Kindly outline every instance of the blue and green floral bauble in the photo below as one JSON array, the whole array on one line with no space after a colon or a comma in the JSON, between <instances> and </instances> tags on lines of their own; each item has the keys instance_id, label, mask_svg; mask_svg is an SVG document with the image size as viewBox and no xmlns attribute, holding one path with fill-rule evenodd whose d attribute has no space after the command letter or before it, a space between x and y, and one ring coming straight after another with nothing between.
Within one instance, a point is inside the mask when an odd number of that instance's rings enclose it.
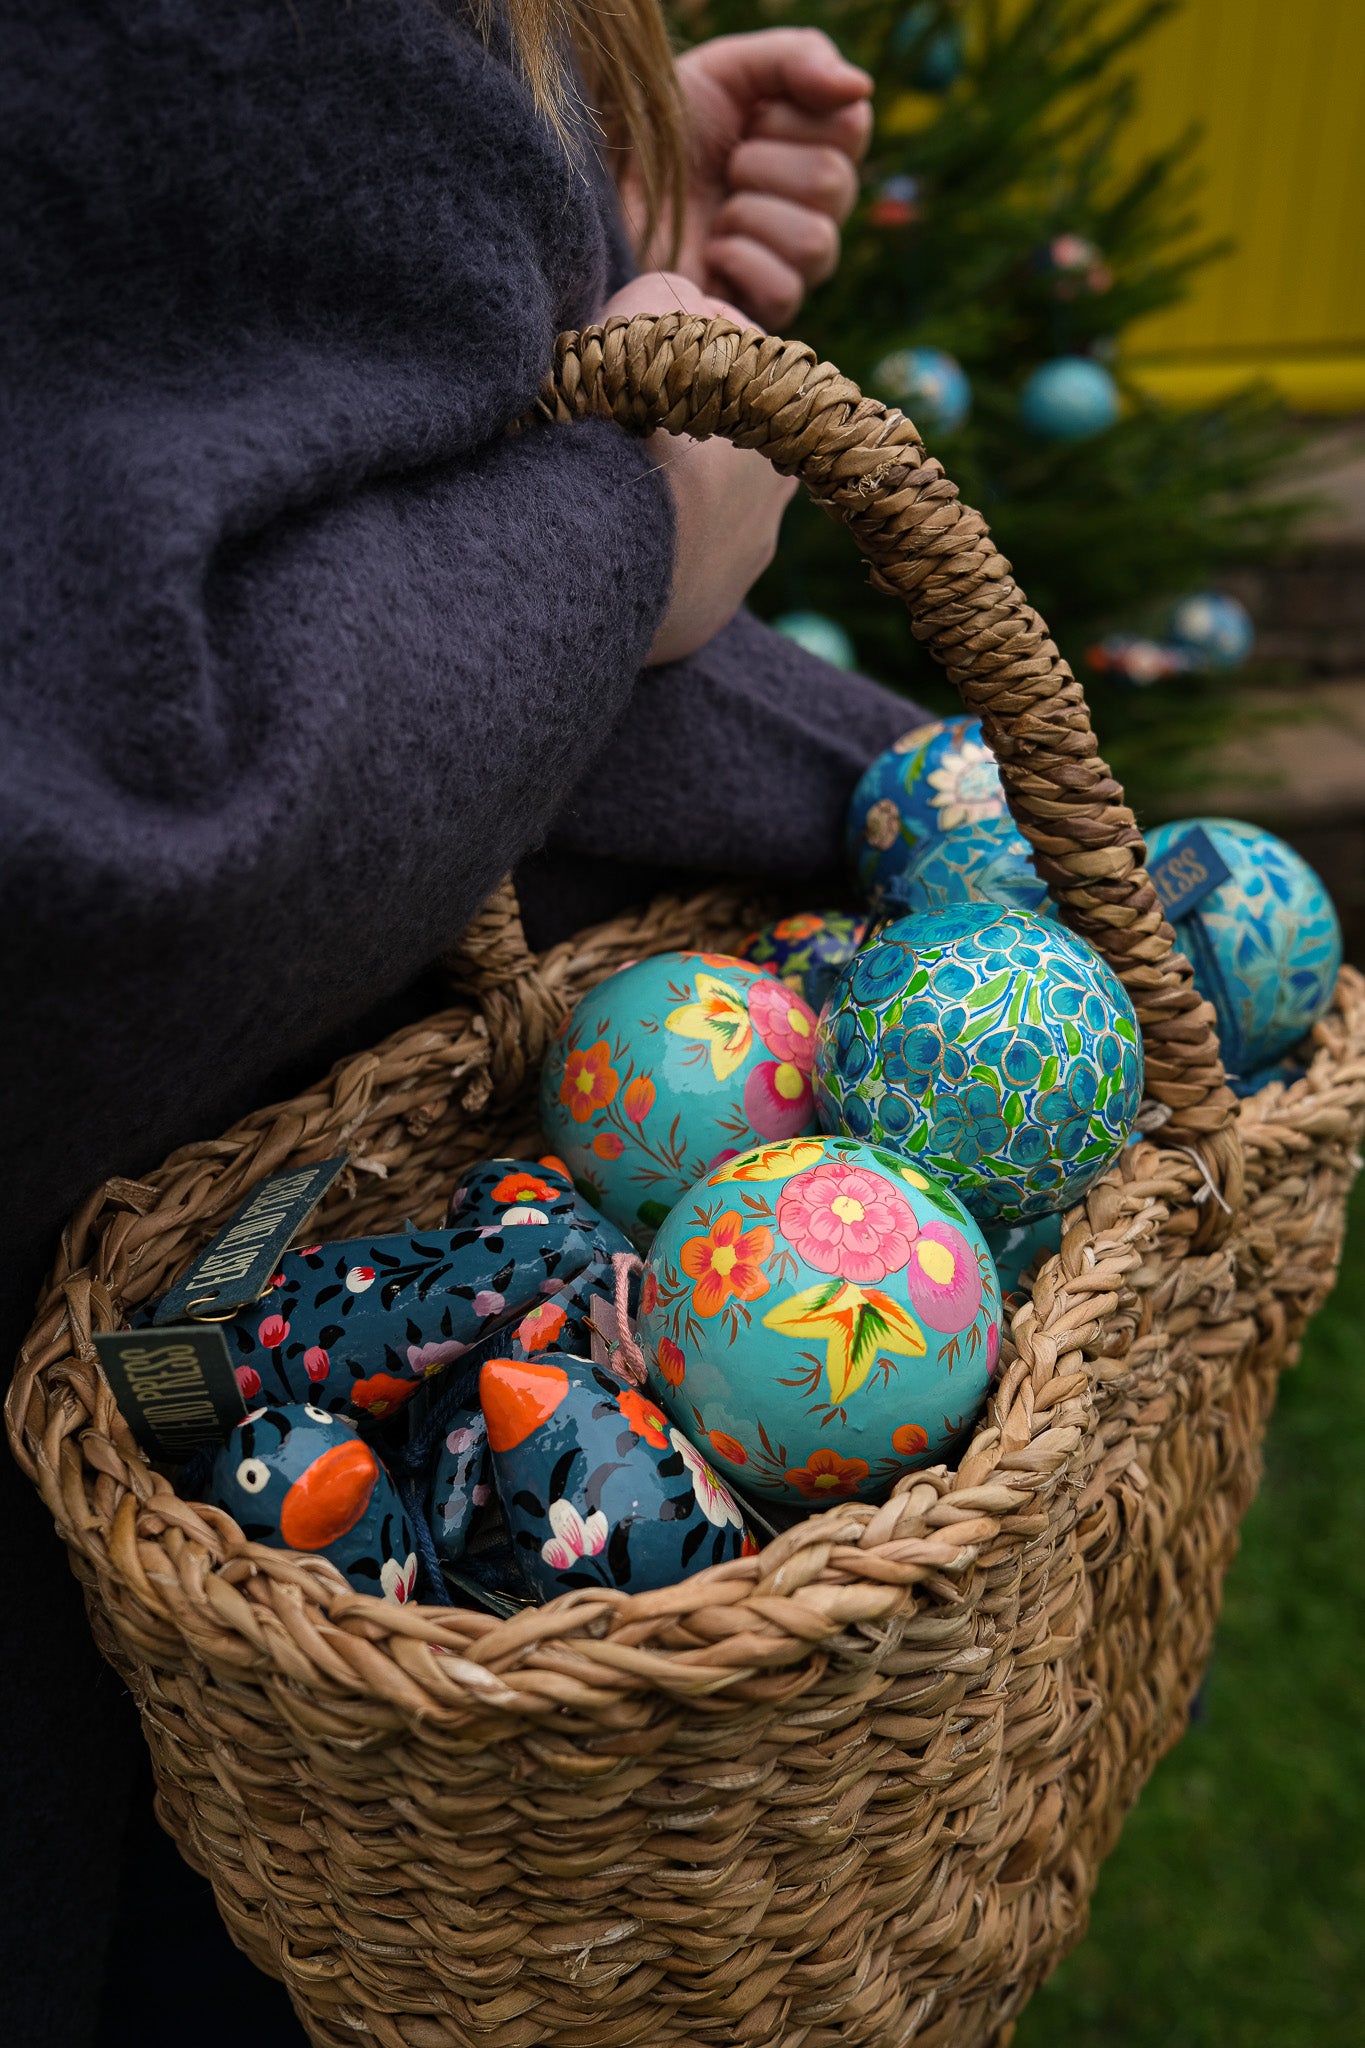
<instances>
[{"instance_id":1,"label":"blue and green floral bauble","mask_svg":"<svg viewBox=\"0 0 1365 2048\"><path fill-rule=\"evenodd\" d=\"M1163 824L1147 836L1148 867L1154 871L1173 856L1190 833L1204 834L1227 877L1198 897L1174 925L1178 944L1191 962L1197 987L1215 1008L1223 1060L1232 1074L1250 1075L1275 1063L1299 1042L1330 1006L1342 960L1342 932L1331 898L1316 872L1284 841L1257 826L1217 817ZM1172 863L1181 880L1185 878L1179 862Z\"/></svg>"},{"instance_id":2,"label":"blue and green floral bauble","mask_svg":"<svg viewBox=\"0 0 1365 2048\"><path fill-rule=\"evenodd\" d=\"M928 842L964 827L1009 818L996 760L983 739L980 720L965 718L923 725L902 736L864 771L851 800L846 829L847 856L870 903L879 910L890 899L890 886L903 874L916 850Z\"/></svg>"},{"instance_id":3,"label":"blue and green floral bauble","mask_svg":"<svg viewBox=\"0 0 1365 2048\"><path fill-rule=\"evenodd\" d=\"M839 911L791 915L762 927L745 942L742 956L753 964L765 967L801 995L817 1013L843 970L855 954L868 928L866 920Z\"/></svg>"},{"instance_id":4,"label":"blue and green floral bauble","mask_svg":"<svg viewBox=\"0 0 1365 2048\"><path fill-rule=\"evenodd\" d=\"M674 1209L656 1236L642 1278L638 1330L655 1393L683 1434L747 1490L795 1506L817 1507L844 1497L879 1498L904 1473L939 1459L980 1410L999 1356L1001 1308L997 1275L982 1233L958 1201L916 1165L887 1151L839 1136L803 1138L753 1150L714 1169Z\"/></svg>"},{"instance_id":5,"label":"blue and green floral bauble","mask_svg":"<svg viewBox=\"0 0 1365 2048\"><path fill-rule=\"evenodd\" d=\"M765 970L728 955L671 952L637 962L613 974L583 997L545 1059L540 1111L546 1136L589 1202L643 1247L681 1195L715 1163L765 1141L786 1139L817 1128L810 1081L816 1016L802 996Z\"/></svg>"},{"instance_id":6,"label":"blue and green floral bauble","mask_svg":"<svg viewBox=\"0 0 1365 2048\"><path fill-rule=\"evenodd\" d=\"M1025 912L968 906L898 919L859 953L819 1019L815 1071L817 1103L824 1126L888 1147L949 1187L982 1224L1020 1221L1070 1206L1112 1162L1127 1140L1142 1098L1143 1060L1135 1013L1125 990L1092 947L1062 926Z\"/></svg>"},{"instance_id":7,"label":"blue and green floral bauble","mask_svg":"<svg viewBox=\"0 0 1365 2048\"><path fill-rule=\"evenodd\" d=\"M883 908L895 917L971 903L987 903L1055 918L1056 907L1034 867L1031 848L1008 814L962 823L921 843L911 853L906 867L882 886Z\"/></svg>"}]
</instances>

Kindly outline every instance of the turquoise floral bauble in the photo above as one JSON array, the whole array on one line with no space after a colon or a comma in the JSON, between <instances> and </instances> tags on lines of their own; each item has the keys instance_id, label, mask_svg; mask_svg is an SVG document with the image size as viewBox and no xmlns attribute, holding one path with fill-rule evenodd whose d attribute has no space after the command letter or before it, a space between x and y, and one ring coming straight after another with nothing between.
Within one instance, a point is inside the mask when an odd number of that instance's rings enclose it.
<instances>
[{"instance_id":1,"label":"turquoise floral bauble","mask_svg":"<svg viewBox=\"0 0 1365 2048\"><path fill-rule=\"evenodd\" d=\"M1224 1063L1233 1074L1248 1075L1279 1061L1329 1008L1342 962L1342 935L1332 900L1314 870L1284 841L1257 826L1220 818L1204 818L1161 825L1147 837L1149 869L1154 869L1190 831L1203 830L1229 874L1174 924L1178 944L1192 963L1197 988L1214 1005Z\"/></svg>"},{"instance_id":2,"label":"turquoise floral bauble","mask_svg":"<svg viewBox=\"0 0 1365 2048\"><path fill-rule=\"evenodd\" d=\"M817 1128L810 1082L816 1015L801 996L766 971L731 956L672 952L634 963L603 981L581 1000L545 1060L541 1092L542 1127L585 1198L643 1247L682 1194L714 1164L764 1140L779 1141Z\"/></svg>"},{"instance_id":3,"label":"turquoise floral bauble","mask_svg":"<svg viewBox=\"0 0 1365 2048\"><path fill-rule=\"evenodd\" d=\"M1007 815L964 822L915 846L904 869L882 886L883 908L897 917L969 903L987 903L1055 918L1056 909L1046 887L1036 873L1029 844Z\"/></svg>"},{"instance_id":4,"label":"turquoise floral bauble","mask_svg":"<svg viewBox=\"0 0 1365 2048\"><path fill-rule=\"evenodd\" d=\"M925 844L964 827L1009 820L996 760L983 740L980 720L963 718L946 723L936 722L909 731L870 765L857 784L850 804L846 832L847 856L871 904L879 910L892 902L894 882L904 874L913 854Z\"/></svg>"},{"instance_id":5,"label":"turquoise floral bauble","mask_svg":"<svg viewBox=\"0 0 1365 2048\"><path fill-rule=\"evenodd\" d=\"M877 1499L904 1473L937 1460L978 1414L996 1366L1000 1340L1000 1292L993 1262L979 1228L955 1198L913 1164L885 1150L838 1136L797 1139L753 1150L716 1168L677 1205L655 1237L641 1285L638 1333L657 1396L685 1435L745 1490L792 1505L814 1507L849 1496Z\"/></svg>"},{"instance_id":6,"label":"turquoise floral bauble","mask_svg":"<svg viewBox=\"0 0 1365 2048\"><path fill-rule=\"evenodd\" d=\"M865 936L867 920L840 912L797 914L764 926L746 941L743 950L746 961L765 967L801 994L817 1013Z\"/></svg>"},{"instance_id":7,"label":"turquoise floral bauble","mask_svg":"<svg viewBox=\"0 0 1365 2048\"><path fill-rule=\"evenodd\" d=\"M1135 1013L1125 990L1091 946L1061 926L1022 912L972 906L907 917L890 925L855 958L820 1017L815 1064L817 1103L824 1127L885 1145L946 1185L982 1224L1022 1221L1067 1207L1107 1168L1125 1144L1142 1098L1143 1060Z\"/></svg>"}]
</instances>

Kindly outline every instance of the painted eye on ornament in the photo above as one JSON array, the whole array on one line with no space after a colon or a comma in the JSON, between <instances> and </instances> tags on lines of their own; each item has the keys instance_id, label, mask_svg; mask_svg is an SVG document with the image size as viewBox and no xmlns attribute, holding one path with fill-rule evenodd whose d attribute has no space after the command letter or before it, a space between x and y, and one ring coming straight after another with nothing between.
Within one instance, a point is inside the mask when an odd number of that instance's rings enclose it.
<instances>
[{"instance_id":1,"label":"painted eye on ornament","mask_svg":"<svg viewBox=\"0 0 1365 2048\"><path fill-rule=\"evenodd\" d=\"M270 1475L269 1468L262 1459L248 1458L239 1464L236 1475L238 1484L246 1491L253 1494L261 1492L269 1482Z\"/></svg>"},{"instance_id":2,"label":"painted eye on ornament","mask_svg":"<svg viewBox=\"0 0 1365 2048\"><path fill-rule=\"evenodd\" d=\"M329 1412L311 1404L305 1404L305 1412L311 1419L330 1427L335 1419Z\"/></svg>"}]
</instances>

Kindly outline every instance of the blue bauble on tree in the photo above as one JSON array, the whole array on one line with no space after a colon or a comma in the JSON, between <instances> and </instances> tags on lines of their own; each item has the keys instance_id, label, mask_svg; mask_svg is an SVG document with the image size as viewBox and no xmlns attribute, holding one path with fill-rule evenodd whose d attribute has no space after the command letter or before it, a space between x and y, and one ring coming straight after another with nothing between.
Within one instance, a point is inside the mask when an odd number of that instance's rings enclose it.
<instances>
[{"instance_id":1,"label":"blue bauble on tree","mask_svg":"<svg viewBox=\"0 0 1365 2048\"><path fill-rule=\"evenodd\" d=\"M1237 668L1247 659L1254 641L1254 627L1247 609L1236 599L1219 593L1206 592L1188 596L1176 604L1171 613L1168 630L1173 641L1193 658L1191 665L1222 669Z\"/></svg>"},{"instance_id":2,"label":"blue bauble on tree","mask_svg":"<svg viewBox=\"0 0 1365 2048\"><path fill-rule=\"evenodd\" d=\"M886 396L907 411L917 424L943 436L955 432L965 421L972 405L969 381L956 359L945 351L930 346L892 350L874 366L871 382Z\"/></svg>"},{"instance_id":3,"label":"blue bauble on tree","mask_svg":"<svg viewBox=\"0 0 1365 2048\"><path fill-rule=\"evenodd\" d=\"M832 619L815 611L798 610L781 615L772 622L775 630L799 645L807 652L838 668L849 670L856 666L856 652L850 636Z\"/></svg>"},{"instance_id":4,"label":"blue bauble on tree","mask_svg":"<svg viewBox=\"0 0 1365 2048\"><path fill-rule=\"evenodd\" d=\"M933 4L933 0L915 0L893 28L889 43L890 50L897 55L915 54L909 82L916 90L927 93L946 93L961 75L965 61L964 40L960 22Z\"/></svg>"},{"instance_id":5,"label":"blue bauble on tree","mask_svg":"<svg viewBox=\"0 0 1365 2048\"><path fill-rule=\"evenodd\" d=\"M1020 419L1027 430L1041 440L1076 441L1090 438L1111 428L1119 416L1119 391L1107 369L1087 356L1064 356L1038 366L1025 381L1019 399Z\"/></svg>"}]
</instances>

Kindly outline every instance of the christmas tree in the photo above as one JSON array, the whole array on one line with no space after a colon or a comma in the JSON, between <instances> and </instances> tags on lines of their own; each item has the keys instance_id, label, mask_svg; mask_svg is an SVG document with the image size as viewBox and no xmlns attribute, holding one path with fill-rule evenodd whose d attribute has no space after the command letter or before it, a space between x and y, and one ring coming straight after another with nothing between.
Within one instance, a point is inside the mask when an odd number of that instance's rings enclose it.
<instances>
[{"instance_id":1,"label":"christmas tree","mask_svg":"<svg viewBox=\"0 0 1365 2048\"><path fill-rule=\"evenodd\" d=\"M1221 252L1198 237L1196 136L1134 165L1119 147L1136 91L1122 60L1179 0L1022 0L779 0L782 21L822 27L877 79L876 127L860 205L846 228L842 267L794 322L801 337L873 393L903 407L968 500L982 510L1023 587L1085 683L1106 754L1139 805L1197 781L1201 752L1242 713L1244 686L1238 674L1179 673L1143 688L1087 666L1087 651L1107 634L1160 635L1171 601L1280 543L1301 508L1263 495L1266 482L1299 442L1279 408L1257 391L1199 410L1165 408L1125 380L1117 342L1130 323L1182 297L1193 274ZM940 710L955 707L953 692L914 641L904 613L866 587L847 537L806 502L792 507L778 559L754 597L765 616L815 608L848 633L860 667ZM770 24L778 10L760 0L704 0L685 17L689 38Z\"/></svg>"}]
</instances>

